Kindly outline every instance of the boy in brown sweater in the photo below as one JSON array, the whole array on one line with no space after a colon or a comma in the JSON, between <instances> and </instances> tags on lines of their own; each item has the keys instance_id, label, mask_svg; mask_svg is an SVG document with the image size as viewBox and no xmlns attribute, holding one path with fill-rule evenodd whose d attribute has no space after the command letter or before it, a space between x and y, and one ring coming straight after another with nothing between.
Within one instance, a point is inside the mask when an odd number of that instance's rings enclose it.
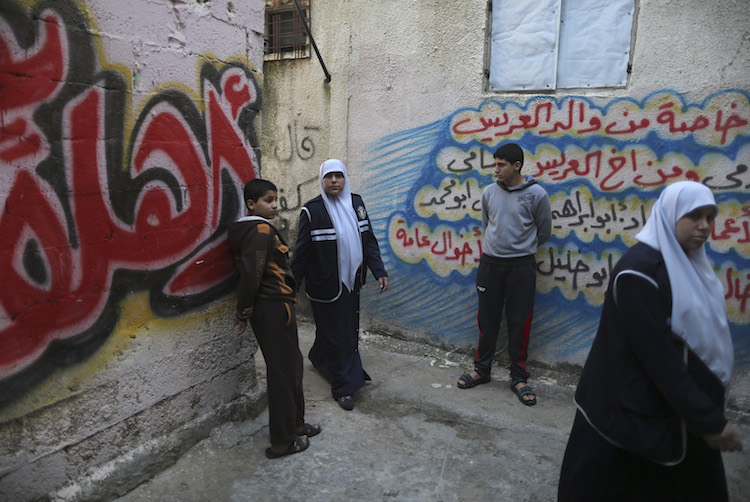
<instances>
[{"instance_id":1,"label":"boy in brown sweater","mask_svg":"<svg viewBox=\"0 0 750 502\"><path fill-rule=\"evenodd\" d=\"M249 215L230 225L228 232L228 240L235 259L237 274L237 304L235 317L236 335L244 333L249 319L266 363L269 410L269 428L272 446L265 451L266 457L271 459L303 451L309 447L309 438L319 433L322 428L304 422L303 360L299 347L295 310L296 284L289 268L288 247L269 221L277 215L277 187L269 181L256 178L245 185L244 194Z\"/></svg>"}]
</instances>

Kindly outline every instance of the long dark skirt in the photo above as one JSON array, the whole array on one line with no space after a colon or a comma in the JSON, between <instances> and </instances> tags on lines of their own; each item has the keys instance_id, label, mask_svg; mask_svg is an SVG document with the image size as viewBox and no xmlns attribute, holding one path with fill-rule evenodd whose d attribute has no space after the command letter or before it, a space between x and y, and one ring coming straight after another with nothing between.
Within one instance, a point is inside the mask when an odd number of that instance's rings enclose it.
<instances>
[{"instance_id":1,"label":"long dark skirt","mask_svg":"<svg viewBox=\"0 0 750 502\"><path fill-rule=\"evenodd\" d=\"M345 289L339 299L331 303L311 302L316 328L316 336L315 341L309 353L309 358L313 365L330 383L333 397L337 398L353 394L364 385L365 380L369 378L363 369L358 347L359 315L360 294L358 287L353 293Z\"/></svg>"},{"instance_id":2,"label":"long dark skirt","mask_svg":"<svg viewBox=\"0 0 750 502\"><path fill-rule=\"evenodd\" d=\"M708 447L702 438L688 433L687 452L685 459L677 466L663 466L614 446L595 431L579 411L575 419L563 461L558 492L558 502L618 502L622 501L645 502L728 501L728 495L725 475L721 453Z\"/></svg>"}]
</instances>

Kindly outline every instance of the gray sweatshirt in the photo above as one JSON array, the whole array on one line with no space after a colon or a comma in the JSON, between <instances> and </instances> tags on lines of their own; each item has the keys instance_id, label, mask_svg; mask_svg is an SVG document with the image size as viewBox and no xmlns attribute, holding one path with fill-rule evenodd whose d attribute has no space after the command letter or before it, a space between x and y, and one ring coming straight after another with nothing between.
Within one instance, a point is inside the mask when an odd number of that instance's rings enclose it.
<instances>
[{"instance_id":1,"label":"gray sweatshirt","mask_svg":"<svg viewBox=\"0 0 750 502\"><path fill-rule=\"evenodd\" d=\"M530 176L524 175L526 181L519 186L511 188L500 182L495 182L483 190L481 215L484 232L483 245L483 253L496 258L510 258L536 254L538 246L546 242L551 237L551 212L549 198L545 190Z\"/></svg>"}]
</instances>

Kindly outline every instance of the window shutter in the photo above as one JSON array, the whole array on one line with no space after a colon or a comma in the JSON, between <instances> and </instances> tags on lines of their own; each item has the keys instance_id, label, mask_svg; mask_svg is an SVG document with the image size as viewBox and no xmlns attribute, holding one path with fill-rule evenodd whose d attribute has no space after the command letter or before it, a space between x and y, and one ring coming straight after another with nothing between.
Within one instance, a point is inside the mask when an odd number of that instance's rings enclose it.
<instances>
[{"instance_id":1,"label":"window shutter","mask_svg":"<svg viewBox=\"0 0 750 502\"><path fill-rule=\"evenodd\" d=\"M627 67L629 62L634 11L634 0L609 0L605 2L598 0L569 0L563 2L560 37L557 84L558 88L599 87L624 87L627 83Z\"/></svg>"},{"instance_id":2,"label":"window shutter","mask_svg":"<svg viewBox=\"0 0 750 502\"><path fill-rule=\"evenodd\" d=\"M560 4L561 0L493 0L492 11L492 36L490 54L490 77L489 81L491 90L511 90L554 89L556 85L556 79L559 21L561 13Z\"/></svg>"}]
</instances>

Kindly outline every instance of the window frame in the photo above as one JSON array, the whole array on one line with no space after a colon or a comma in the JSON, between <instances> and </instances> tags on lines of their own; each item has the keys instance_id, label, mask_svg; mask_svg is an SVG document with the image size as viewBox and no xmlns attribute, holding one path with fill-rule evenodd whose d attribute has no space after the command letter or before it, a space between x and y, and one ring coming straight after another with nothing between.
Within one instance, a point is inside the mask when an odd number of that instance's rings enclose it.
<instances>
[{"instance_id":1,"label":"window frame","mask_svg":"<svg viewBox=\"0 0 750 502\"><path fill-rule=\"evenodd\" d=\"M588 62L593 66L584 67L580 73L565 70L575 67L575 57L581 54L580 47L585 47L570 30L565 31L566 11L577 12L569 8L571 0L550 0L546 3L557 3L557 21L553 31L538 32L552 37L553 51L552 61L542 63L546 53L540 53L539 57L523 58L516 56L509 60L511 78L497 77L502 74L497 65L519 48L512 46L493 54L504 35L511 34L509 41L523 43L523 29L520 38L515 37L515 30L508 30L493 32L494 13L499 3L508 0L488 0L486 24L485 83L485 92L496 93L518 92L541 93L565 92L574 89L600 90L605 89L623 89L628 86L631 74L639 5L639 0L622 0L618 14L628 17L629 24L624 23L619 27L615 26L618 20L606 19L609 23L601 26L600 30L614 31L612 27L619 28L619 43L610 46L625 52L600 51L601 44L591 45L591 57ZM569 19L568 27L573 26L582 18ZM525 76L524 72L528 64L532 65L531 73ZM537 81L541 85L533 85L533 80ZM513 72L514 67L519 68L519 72ZM498 72L493 79L493 71ZM536 40L532 37L526 40Z\"/></svg>"},{"instance_id":2,"label":"window frame","mask_svg":"<svg viewBox=\"0 0 750 502\"><path fill-rule=\"evenodd\" d=\"M307 32L294 0L265 0L264 32L264 61L279 61L293 59L305 59L311 57L310 37ZM311 22L311 0L298 0L301 9L309 27Z\"/></svg>"}]
</instances>

